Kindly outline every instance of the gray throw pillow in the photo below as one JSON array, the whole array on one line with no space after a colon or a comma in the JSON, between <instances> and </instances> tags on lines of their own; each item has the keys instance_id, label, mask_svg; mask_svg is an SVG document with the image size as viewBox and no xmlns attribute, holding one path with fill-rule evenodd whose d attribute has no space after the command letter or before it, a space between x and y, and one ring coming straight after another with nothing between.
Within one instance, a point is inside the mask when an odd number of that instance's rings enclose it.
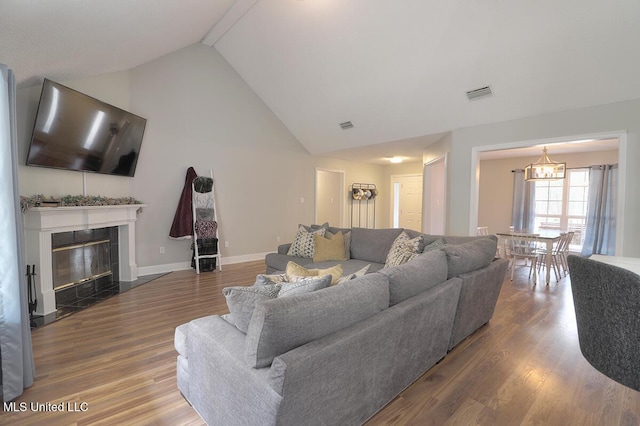
<instances>
[{"instance_id":1,"label":"gray throw pillow","mask_svg":"<svg viewBox=\"0 0 640 426\"><path fill-rule=\"evenodd\" d=\"M444 248L445 244L443 240L442 239L438 239L427 245L424 248L422 252L424 253L428 252L432 250Z\"/></svg>"},{"instance_id":2,"label":"gray throw pillow","mask_svg":"<svg viewBox=\"0 0 640 426\"><path fill-rule=\"evenodd\" d=\"M497 240L494 238L480 238L461 244L453 245L447 243L443 249L446 254L448 266L448 278L456 276L482 268L490 264L494 258L497 248Z\"/></svg>"},{"instance_id":3,"label":"gray throw pillow","mask_svg":"<svg viewBox=\"0 0 640 426\"><path fill-rule=\"evenodd\" d=\"M278 298L316 291L324 288L329 287L332 279L331 275L318 276L310 277L298 278L288 282L281 282L281 288L277 296Z\"/></svg>"},{"instance_id":4,"label":"gray throw pillow","mask_svg":"<svg viewBox=\"0 0 640 426\"><path fill-rule=\"evenodd\" d=\"M270 285L228 287L223 289L223 293L226 299L227 305L234 323L237 328L244 333L246 333L254 310L255 304L260 301L272 299L277 297L281 288L281 284L272 284Z\"/></svg>"}]
</instances>

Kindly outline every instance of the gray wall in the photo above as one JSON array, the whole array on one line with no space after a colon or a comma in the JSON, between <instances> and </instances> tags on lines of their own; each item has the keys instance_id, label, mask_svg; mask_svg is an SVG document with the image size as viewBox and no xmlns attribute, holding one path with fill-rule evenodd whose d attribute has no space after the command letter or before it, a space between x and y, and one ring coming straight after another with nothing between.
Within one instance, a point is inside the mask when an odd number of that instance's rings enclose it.
<instances>
[{"instance_id":1,"label":"gray wall","mask_svg":"<svg viewBox=\"0 0 640 426\"><path fill-rule=\"evenodd\" d=\"M136 255L141 274L185 268L190 257L190 240L170 240L168 234L184 183L187 168L193 166L200 175L207 175L213 169L216 186L220 236L229 243L228 248L222 247L223 258L230 262L258 259L276 248L278 236L283 242L292 240L298 223L311 223L314 217L315 167L345 171L345 186L355 182L374 183L381 188L388 187L388 172L385 167L310 155L255 94L212 47L197 43L126 72L107 74L86 79L61 83L143 116L148 120L135 178L85 174L88 195L133 196L149 205L139 214L136 229ZM19 173L21 194L27 196L38 194L58 196L82 193L83 173L21 166ZM20 163L24 163L41 87L19 89L19 138L22 149ZM388 209L380 209L376 223L378 228L388 226ZM389 204L388 191L382 191L378 203ZM350 206L347 201L345 215L348 219ZM165 247L165 253L160 255L160 247Z\"/></svg>"}]
</instances>

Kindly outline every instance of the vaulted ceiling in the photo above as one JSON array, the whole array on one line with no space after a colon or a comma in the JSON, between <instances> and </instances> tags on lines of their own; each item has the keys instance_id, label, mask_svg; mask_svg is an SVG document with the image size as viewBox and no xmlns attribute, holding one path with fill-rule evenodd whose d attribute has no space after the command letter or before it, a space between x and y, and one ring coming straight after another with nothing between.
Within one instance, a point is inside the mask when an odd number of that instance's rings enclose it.
<instances>
[{"instance_id":1,"label":"vaulted ceiling","mask_svg":"<svg viewBox=\"0 0 640 426\"><path fill-rule=\"evenodd\" d=\"M415 153L452 129L564 110L640 98L640 1L636 0L450 0L228 0L179 2L172 0L78 0L34 1L0 0L0 60L15 70L20 86L39 84L43 77L61 81L130 68L199 41L215 47L310 153L323 155L369 148L395 156L394 145ZM489 85L494 96L470 101L465 92ZM351 121L354 127L343 131L340 123Z\"/></svg>"}]
</instances>

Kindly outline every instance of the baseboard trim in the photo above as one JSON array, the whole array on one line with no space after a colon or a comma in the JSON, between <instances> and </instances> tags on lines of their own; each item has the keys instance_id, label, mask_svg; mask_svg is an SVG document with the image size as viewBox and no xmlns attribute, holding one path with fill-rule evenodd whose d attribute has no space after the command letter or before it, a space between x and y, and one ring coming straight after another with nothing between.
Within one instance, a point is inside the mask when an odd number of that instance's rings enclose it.
<instances>
[{"instance_id":1,"label":"baseboard trim","mask_svg":"<svg viewBox=\"0 0 640 426\"><path fill-rule=\"evenodd\" d=\"M158 274L192 269L190 261L175 263L138 267L138 276L142 276ZM247 262L260 260L264 260L265 256L270 252L266 252L260 253L236 256L222 257L221 261L223 266L226 265Z\"/></svg>"}]
</instances>

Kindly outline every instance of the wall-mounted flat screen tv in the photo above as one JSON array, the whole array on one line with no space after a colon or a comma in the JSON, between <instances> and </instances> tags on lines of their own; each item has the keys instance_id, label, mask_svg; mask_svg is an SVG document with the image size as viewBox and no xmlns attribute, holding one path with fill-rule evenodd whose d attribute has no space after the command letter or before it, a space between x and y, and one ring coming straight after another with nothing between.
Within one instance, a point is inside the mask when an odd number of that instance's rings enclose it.
<instances>
[{"instance_id":1,"label":"wall-mounted flat screen tv","mask_svg":"<svg viewBox=\"0 0 640 426\"><path fill-rule=\"evenodd\" d=\"M27 158L26 165L134 177L146 123L145 119L45 78L42 90Z\"/></svg>"}]
</instances>

